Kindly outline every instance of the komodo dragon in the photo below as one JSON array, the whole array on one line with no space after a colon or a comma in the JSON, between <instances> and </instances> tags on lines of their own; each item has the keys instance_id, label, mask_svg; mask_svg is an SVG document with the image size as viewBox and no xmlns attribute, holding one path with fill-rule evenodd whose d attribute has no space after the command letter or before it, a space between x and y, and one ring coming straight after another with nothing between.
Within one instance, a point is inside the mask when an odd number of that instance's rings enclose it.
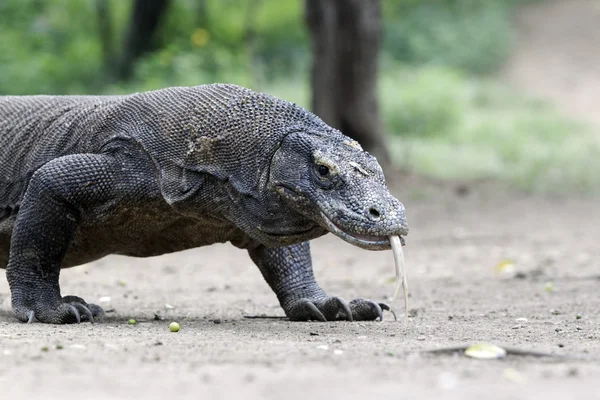
<instances>
[{"instance_id":1,"label":"komodo dragon","mask_svg":"<svg viewBox=\"0 0 600 400\"><path fill-rule=\"evenodd\" d=\"M308 241L330 232L355 245L372 250L390 249L387 235L407 235L404 206L387 190L380 165L360 145L295 104L233 85L215 84L192 87L177 87L123 96L0 96L0 265L6 268L14 314L23 322L74 323L103 315L102 308L75 296L61 296L59 284L60 269L87 263L110 254L147 257L228 241L238 248L246 249L274 292L290 320L371 320L380 318L387 305L359 298L346 304L340 297L329 297L314 280Z\"/></svg>"}]
</instances>

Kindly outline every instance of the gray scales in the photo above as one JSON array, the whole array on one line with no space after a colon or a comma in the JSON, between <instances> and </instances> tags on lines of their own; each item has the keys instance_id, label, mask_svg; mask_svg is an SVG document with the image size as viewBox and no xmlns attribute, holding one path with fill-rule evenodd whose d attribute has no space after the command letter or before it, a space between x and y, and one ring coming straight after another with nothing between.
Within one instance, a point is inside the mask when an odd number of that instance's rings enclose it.
<instances>
[{"instance_id":1,"label":"gray scales","mask_svg":"<svg viewBox=\"0 0 600 400\"><path fill-rule=\"evenodd\" d=\"M381 317L385 304L359 298L347 303L340 298L328 296L314 280L309 241L330 232L355 245L372 250L390 249L388 235L407 235L404 206L388 192L380 164L355 142L299 106L271 96L233 85L216 84L193 87L177 87L123 96L0 96L0 265L6 268L13 310L19 321L71 324L103 315L103 309L76 296L61 296L59 284L60 269L83 264L111 254L147 257L223 242L247 250L291 320L373 320Z\"/></svg>"}]
</instances>

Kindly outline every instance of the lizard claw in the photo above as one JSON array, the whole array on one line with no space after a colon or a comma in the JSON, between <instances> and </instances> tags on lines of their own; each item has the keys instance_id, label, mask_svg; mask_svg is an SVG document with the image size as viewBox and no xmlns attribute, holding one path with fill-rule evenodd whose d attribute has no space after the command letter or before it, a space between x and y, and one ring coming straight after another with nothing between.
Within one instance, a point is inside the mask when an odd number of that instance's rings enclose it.
<instances>
[{"instance_id":1,"label":"lizard claw","mask_svg":"<svg viewBox=\"0 0 600 400\"><path fill-rule=\"evenodd\" d=\"M390 306L385 303L378 303L382 310L384 310L388 311L393 315L394 319L394 321L397 321L397 317L395 312ZM382 321L382 317L381 315L380 321Z\"/></svg>"},{"instance_id":2,"label":"lizard claw","mask_svg":"<svg viewBox=\"0 0 600 400\"><path fill-rule=\"evenodd\" d=\"M296 300L284 308L290 320L296 321L317 320L323 322L341 320L354 321L383 320L383 311L389 311L396 317L394 313L387 304L364 299L356 299L347 303L342 299L338 297L324 297L322 298L303 298Z\"/></svg>"},{"instance_id":3,"label":"lizard claw","mask_svg":"<svg viewBox=\"0 0 600 400\"><path fill-rule=\"evenodd\" d=\"M322 322L326 322L327 320L323 314L315 304L309 299L305 298L301 298L292 303L286 311L286 313L291 320L296 321L317 320Z\"/></svg>"},{"instance_id":4,"label":"lizard claw","mask_svg":"<svg viewBox=\"0 0 600 400\"><path fill-rule=\"evenodd\" d=\"M352 310L353 316L355 320L374 320L379 319L381 322L383 319L383 310L390 310L390 307L385 303L378 303L370 300L362 299L355 299L350 302L350 306ZM393 313L395 319L395 314Z\"/></svg>"},{"instance_id":5,"label":"lizard claw","mask_svg":"<svg viewBox=\"0 0 600 400\"><path fill-rule=\"evenodd\" d=\"M66 296L62 298L64 302L75 307L81 316L81 320L86 321L86 320L94 324L94 318L103 316L104 312L102 308L94 304L87 303L81 298L77 296Z\"/></svg>"},{"instance_id":6,"label":"lizard claw","mask_svg":"<svg viewBox=\"0 0 600 400\"><path fill-rule=\"evenodd\" d=\"M353 321L353 316L350 306L342 299L338 297L326 297L324 298L314 299L302 298L295 301L286 308L286 313L290 319L296 321L317 320L323 322L339 320L344 320Z\"/></svg>"},{"instance_id":7,"label":"lizard claw","mask_svg":"<svg viewBox=\"0 0 600 400\"><path fill-rule=\"evenodd\" d=\"M31 324L33 322L35 315L34 311L33 310L29 310L26 314L27 321L26 322L26 323Z\"/></svg>"},{"instance_id":8,"label":"lizard claw","mask_svg":"<svg viewBox=\"0 0 600 400\"><path fill-rule=\"evenodd\" d=\"M70 314L74 316L78 325L81 321L81 317L79 312L76 307L70 304L66 303L65 304Z\"/></svg>"},{"instance_id":9,"label":"lizard claw","mask_svg":"<svg viewBox=\"0 0 600 400\"><path fill-rule=\"evenodd\" d=\"M338 297L330 297L324 302L323 307L326 313L328 320L333 320L344 319L351 322L353 321L353 317L352 312L348 304L342 299Z\"/></svg>"},{"instance_id":10,"label":"lizard claw","mask_svg":"<svg viewBox=\"0 0 600 400\"><path fill-rule=\"evenodd\" d=\"M314 319L318 320L322 322L326 322L327 320L321 312L314 303L313 304L310 300L304 299L303 303L308 311L310 315L310 319Z\"/></svg>"},{"instance_id":11,"label":"lizard claw","mask_svg":"<svg viewBox=\"0 0 600 400\"><path fill-rule=\"evenodd\" d=\"M92 312L84 305L80 303L76 302L70 304L75 307L79 312L82 315L89 321L94 324L94 320Z\"/></svg>"}]
</instances>

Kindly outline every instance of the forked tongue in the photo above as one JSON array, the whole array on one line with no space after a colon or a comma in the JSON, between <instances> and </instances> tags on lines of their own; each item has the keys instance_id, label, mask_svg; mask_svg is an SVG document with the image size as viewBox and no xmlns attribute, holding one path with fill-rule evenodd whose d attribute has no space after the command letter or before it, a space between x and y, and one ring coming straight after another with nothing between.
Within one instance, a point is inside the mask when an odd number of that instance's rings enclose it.
<instances>
[{"instance_id":1,"label":"forked tongue","mask_svg":"<svg viewBox=\"0 0 600 400\"><path fill-rule=\"evenodd\" d=\"M396 299L401 286L403 290L404 302L404 308L405 324L408 320L408 289L406 276L404 272L404 264L405 264L401 241L399 236L392 235L388 237L393 251L394 256L395 268L395 275L396 281L395 290L392 299L391 303L393 304Z\"/></svg>"}]
</instances>

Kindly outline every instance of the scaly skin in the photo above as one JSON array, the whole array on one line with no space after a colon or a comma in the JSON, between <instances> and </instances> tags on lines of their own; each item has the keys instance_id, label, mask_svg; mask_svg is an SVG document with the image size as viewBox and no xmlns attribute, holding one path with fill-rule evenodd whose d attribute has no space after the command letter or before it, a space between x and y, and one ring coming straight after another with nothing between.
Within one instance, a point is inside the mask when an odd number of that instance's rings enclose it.
<instances>
[{"instance_id":1,"label":"scaly skin","mask_svg":"<svg viewBox=\"0 0 600 400\"><path fill-rule=\"evenodd\" d=\"M59 285L60 269L75 266L112 254L147 257L226 241L247 250L291 320L372 320L380 317L387 305L358 298L348 303L337 297L328 297L314 280L308 241L330 232L355 245L372 250L389 249L388 236L408 234L403 205L389 193L379 164L357 144L299 106L237 86L217 84L186 88L172 88L126 96L32 96L0 97L0 265L6 265L14 312L19 320L63 324L91 320L103 314L102 309L75 296L62 296Z\"/></svg>"}]
</instances>

